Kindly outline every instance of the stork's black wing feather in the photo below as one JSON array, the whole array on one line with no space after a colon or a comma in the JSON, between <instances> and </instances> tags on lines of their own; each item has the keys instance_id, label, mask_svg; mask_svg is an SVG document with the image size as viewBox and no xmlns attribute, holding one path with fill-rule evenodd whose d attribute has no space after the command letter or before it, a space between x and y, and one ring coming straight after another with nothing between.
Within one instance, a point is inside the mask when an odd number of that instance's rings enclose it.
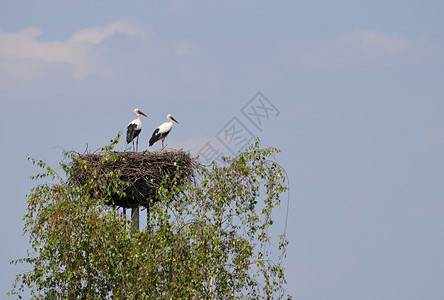
<instances>
[{"instance_id":1,"label":"stork's black wing feather","mask_svg":"<svg viewBox=\"0 0 444 300\"><path fill-rule=\"evenodd\" d=\"M159 129L160 128L155 128L157 129L153 132L152 136L149 141L149 146L151 146L156 142L161 139L161 135L159 133L158 135Z\"/></svg>"},{"instance_id":2,"label":"stork's black wing feather","mask_svg":"<svg viewBox=\"0 0 444 300\"><path fill-rule=\"evenodd\" d=\"M133 139L137 137L141 131L142 130L137 130L137 125L132 123L128 125L127 130L127 134L126 139L127 143L129 143L134 140Z\"/></svg>"}]
</instances>

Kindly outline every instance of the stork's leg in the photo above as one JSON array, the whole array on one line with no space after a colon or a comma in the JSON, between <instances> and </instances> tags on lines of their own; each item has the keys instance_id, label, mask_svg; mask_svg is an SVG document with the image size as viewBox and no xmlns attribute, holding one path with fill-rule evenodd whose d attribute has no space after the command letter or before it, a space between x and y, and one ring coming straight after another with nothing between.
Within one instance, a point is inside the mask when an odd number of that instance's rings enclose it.
<instances>
[{"instance_id":1,"label":"stork's leg","mask_svg":"<svg viewBox=\"0 0 444 300\"><path fill-rule=\"evenodd\" d=\"M137 135L136 142L136 152L138 152L138 137Z\"/></svg>"},{"instance_id":2,"label":"stork's leg","mask_svg":"<svg viewBox=\"0 0 444 300\"><path fill-rule=\"evenodd\" d=\"M134 140L132 142L133 153L135 149Z\"/></svg>"},{"instance_id":3,"label":"stork's leg","mask_svg":"<svg viewBox=\"0 0 444 300\"><path fill-rule=\"evenodd\" d=\"M165 140L163 137L162 142L162 150L164 153L164 140Z\"/></svg>"}]
</instances>

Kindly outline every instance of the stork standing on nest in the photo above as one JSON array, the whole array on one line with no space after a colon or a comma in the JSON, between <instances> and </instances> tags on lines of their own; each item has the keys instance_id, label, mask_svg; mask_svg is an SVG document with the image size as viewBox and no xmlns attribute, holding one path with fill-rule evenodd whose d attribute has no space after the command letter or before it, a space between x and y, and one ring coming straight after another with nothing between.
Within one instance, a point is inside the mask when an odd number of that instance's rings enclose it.
<instances>
[{"instance_id":1,"label":"stork standing on nest","mask_svg":"<svg viewBox=\"0 0 444 300\"><path fill-rule=\"evenodd\" d=\"M142 129L142 123L140 117L140 115L147 117L143 112L136 108L135 110L134 108L134 113L136 114L137 118L130 122L127 128L127 133L126 140L128 144L132 142L133 147L133 151L135 150L137 153L138 149L138 136L140 133ZM134 148L134 139L136 139L136 148Z\"/></svg>"},{"instance_id":2,"label":"stork standing on nest","mask_svg":"<svg viewBox=\"0 0 444 300\"><path fill-rule=\"evenodd\" d=\"M164 123L158 127L157 127L149 141L149 146L151 146L155 143L161 139L162 139L162 151L164 151L164 147L165 147L164 143L165 139L172 129L173 125L173 121L179 124L170 113L169 115L168 113L167 118L169 121Z\"/></svg>"}]
</instances>

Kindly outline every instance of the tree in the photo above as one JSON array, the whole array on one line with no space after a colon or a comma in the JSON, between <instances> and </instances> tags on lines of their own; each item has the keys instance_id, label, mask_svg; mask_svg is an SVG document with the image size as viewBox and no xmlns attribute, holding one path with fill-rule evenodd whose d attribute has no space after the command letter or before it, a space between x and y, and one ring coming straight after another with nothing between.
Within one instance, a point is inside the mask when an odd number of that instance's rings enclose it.
<instances>
[{"instance_id":1,"label":"tree","mask_svg":"<svg viewBox=\"0 0 444 300\"><path fill-rule=\"evenodd\" d=\"M32 189L28 197L28 211L24 217L25 222L24 233L29 235L32 249L26 257L12 262L30 264L33 270L18 274L10 294L20 295L28 288L34 298L57 299L67 298L98 299L203 299L284 298L286 281L282 264L288 242L283 234L272 239L269 230L273 223L272 212L280 203L280 195L287 190L283 169L271 159L278 150L273 148L260 149L258 139L250 148L235 157L227 158L219 165L214 162L208 167L201 167L198 171L199 177L185 186L175 183L174 178L165 178L165 183L156 190L161 201L150 207L150 222L143 231L136 231L117 209L107 205L112 193L124 194L125 188L132 183L120 180L118 169L105 173L90 169L91 176L84 185L74 185L68 179L82 168L89 168L76 153L64 152L68 161L78 161L75 168L64 159L60 164L65 175L58 175L55 170L42 161L29 160L45 171L31 178L44 181ZM120 134L103 150L103 161L121 159L112 149L118 142Z\"/></svg>"}]
</instances>

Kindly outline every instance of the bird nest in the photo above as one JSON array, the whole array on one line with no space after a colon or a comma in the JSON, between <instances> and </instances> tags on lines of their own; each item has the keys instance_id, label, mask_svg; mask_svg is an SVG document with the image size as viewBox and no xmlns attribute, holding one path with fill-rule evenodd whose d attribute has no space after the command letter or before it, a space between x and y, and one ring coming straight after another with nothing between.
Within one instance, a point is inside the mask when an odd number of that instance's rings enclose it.
<instances>
[{"instance_id":1,"label":"bird nest","mask_svg":"<svg viewBox=\"0 0 444 300\"><path fill-rule=\"evenodd\" d=\"M124 189L124 196L111 190L111 198L106 204L130 208L141 206L148 207L154 203L160 201L158 190L161 185L165 186L166 179L176 179L175 186L182 186L189 182L194 178L198 165L197 160L191 157L189 153L181 150L172 150L163 152L127 152L95 153L79 154L77 158L71 162L71 167L76 170L71 176L70 183L84 185L90 180L93 171L97 172L98 176L103 175L101 184L96 186L108 186L106 180L116 180L105 175L116 171L120 180L130 183ZM105 178L105 182L102 184L103 178ZM97 192L93 189L91 193ZM110 155L114 159L109 159Z\"/></svg>"}]
</instances>

